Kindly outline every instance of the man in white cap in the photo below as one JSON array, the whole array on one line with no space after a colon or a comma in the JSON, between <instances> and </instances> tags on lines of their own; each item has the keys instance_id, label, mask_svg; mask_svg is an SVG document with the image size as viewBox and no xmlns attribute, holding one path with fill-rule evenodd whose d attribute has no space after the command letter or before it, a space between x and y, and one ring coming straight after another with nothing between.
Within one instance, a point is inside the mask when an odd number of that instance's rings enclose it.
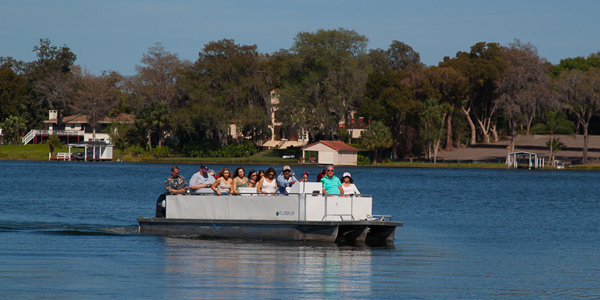
<instances>
[{"instance_id":1,"label":"man in white cap","mask_svg":"<svg viewBox=\"0 0 600 300\"><path fill-rule=\"evenodd\" d=\"M209 169L204 163L200 167L200 171L194 174L190 180L190 188L192 193L201 194L212 194L215 192L210 188L215 181L215 178L209 173Z\"/></svg>"},{"instance_id":2,"label":"man in white cap","mask_svg":"<svg viewBox=\"0 0 600 300\"><path fill-rule=\"evenodd\" d=\"M291 186L295 183L297 182L297 178L292 174L291 169L288 165L285 165L282 170L282 172L277 178L277 193L282 194L288 194Z\"/></svg>"}]
</instances>

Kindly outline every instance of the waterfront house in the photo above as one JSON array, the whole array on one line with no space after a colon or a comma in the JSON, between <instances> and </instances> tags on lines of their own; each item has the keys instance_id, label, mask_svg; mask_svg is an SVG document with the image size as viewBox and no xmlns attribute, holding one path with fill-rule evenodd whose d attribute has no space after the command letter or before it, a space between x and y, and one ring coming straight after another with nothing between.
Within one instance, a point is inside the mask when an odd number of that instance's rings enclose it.
<instances>
[{"instance_id":1,"label":"waterfront house","mask_svg":"<svg viewBox=\"0 0 600 300\"><path fill-rule=\"evenodd\" d=\"M52 134L57 134L61 140L66 144L90 141L100 141L110 143L110 138L107 132L107 128L112 122L127 123L133 123L135 120L135 115L127 114L121 114L111 117L106 117L99 121L98 128L95 132L89 122L87 115L80 114L63 117L62 124L59 129L58 125L57 110L50 110L48 120L44 121L46 129L34 129L28 132L22 139L23 145L30 143L36 144L41 143Z\"/></svg>"}]
</instances>

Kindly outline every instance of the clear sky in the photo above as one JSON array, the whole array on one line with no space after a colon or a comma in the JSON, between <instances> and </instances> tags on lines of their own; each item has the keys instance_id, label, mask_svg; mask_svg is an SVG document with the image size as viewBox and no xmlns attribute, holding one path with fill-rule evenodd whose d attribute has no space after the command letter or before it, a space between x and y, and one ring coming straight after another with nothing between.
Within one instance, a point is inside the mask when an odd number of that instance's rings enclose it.
<instances>
[{"instance_id":1,"label":"clear sky","mask_svg":"<svg viewBox=\"0 0 600 300\"><path fill-rule=\"evenodd\" d=\"M26 61L36 60L33 45L38 45L40 38L49 38L54 45L61 46L65 44L77 55L76 64L98 75L102 70L113 70L125 75L133 75L142 57L154 43L161 42L167 50L186 60L194 61L206 43L226 38L233 39L239 44L256 44L260 52L267 53L290 48L297 32L313 32L319 29L351 28L369 39L368 49L386 49L393 40L399 40L413 47L426 65L436 65L446 56L452 57L459 51L466 51L477 42L497 42L505 46L516 38L536 46L540 55L555 64L564 58L588 55L600 51L600 0L580 0L566 1L546 0L526 1L480 0L476 1L444 0L383 1L267 0L214 0L210 1L174 0L167 1L153 0L0 0L0 55Z\"/></svg>"}]
</instances>

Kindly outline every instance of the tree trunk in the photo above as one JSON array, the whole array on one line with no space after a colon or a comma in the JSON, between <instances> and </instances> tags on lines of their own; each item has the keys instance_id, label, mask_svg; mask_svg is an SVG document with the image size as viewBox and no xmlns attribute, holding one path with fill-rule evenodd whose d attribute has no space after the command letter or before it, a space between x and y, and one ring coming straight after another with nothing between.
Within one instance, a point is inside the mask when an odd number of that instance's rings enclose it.
<instances>
[{"instance_id":1,"label":"tree trunk","mask_svg":"<svg viewBox=\"0 0 600 300\"><path fill-rule=\"evenodd\" d=\"M484 144L490 144L489 128L489 124L485 124L486 121L482 122L479 118L476 118L477 121L480 129L481 129L484 140Z\"/></svg>"},{"instance_id":2,"label":"tree trunk","mask_svg":"<svg viewBox=\"0 0 600 300\"><path fill-rule=\"evenodd\" d=\"M378 160L378 151L376 148L374 151L374 158L372 163L375 164L377 164Z\"/></svg>"},{"instance_id":3,"label":"tree trunk","mask_svg":"<svg viewBox=\"0 0 600 300\"><path fill-rule=\"evenodd\" d=\"M453 147L452 142L452 119L453 113L449 113L448 115L447 122L447 129L446 148L444 149L448 150L452 150Z\"/></svg>"},{"instance_id":4,"label":"tree trunk","mask_svg":"<svg viewBox=\"0 0 600 300\"><path fill-rule=\"evenodd\" d=\"M151 150L152 149L151 138L151 131L149 127L147 130L147 140L148 150Z\"/></svg>"},{"instance_id":5,"label":"tree trunk","mask_svg":"<svg viewBox=\"0 0 600 300\"><path fill-rule=\"evenodd\" d=\"M589 122L582 124L582 125L584 133L583 153L583 164L586 164L588 161L588 149L589 137L588 132Z\"/></svg>"},{"instance_id":6,"label":"tree trunk","mask_svg":"<svg viewBox=\"0 0 600 300\"><path fill-rule=\"evenodd\" d=\"M553 134L551 131L550 138L550 153L549 155L552 165L554 165L553 147Z\"/></svg>"},{"instance_id":7,"label":"tree trunk","mask_svg":"<svg viewBox=\"0 0 600 300\"><path fill-rule=\"evenodd\" d=\"M491 129L492 134L494 138L494 142L498 142L499 140L498 132L496 128L496 124L494 124Z\"/></svg>"},{"instance_id":8,"label":"tree trunk","mask_svg":"<svg viewBox=\"0 0 600 300\"><path fill-rule=\"evenodd\" d=\"M439 147L441 140L442 139L437 139L434 145L433 154L433 163L437 163L437 155Z\"/></svg>"},{"instance_id":9,"label":"tree trunk","mask_svg":"<svg viewBox=\"0 0 600 300\"><path fill-rule=\"evenodd\" d=\"M531 117L528 118L527 123L527 129L526 133L528 137L529 136L532 122L534 117L533 113L531 116Z\"/></svg>"},{"instance_id":10,"label":"tree trunk","mask_svg":"<svg viewBox=\"0 0 600 300\"><path fill-rule=\"evenodd\" d=\"M461 107L461 111L466 118L471 129L471 144L476 144L476 129L475 125L472 120L469 114L470 112L470 107L469 110L467 110L463 107Z\"/></svg>"}]
</instances>

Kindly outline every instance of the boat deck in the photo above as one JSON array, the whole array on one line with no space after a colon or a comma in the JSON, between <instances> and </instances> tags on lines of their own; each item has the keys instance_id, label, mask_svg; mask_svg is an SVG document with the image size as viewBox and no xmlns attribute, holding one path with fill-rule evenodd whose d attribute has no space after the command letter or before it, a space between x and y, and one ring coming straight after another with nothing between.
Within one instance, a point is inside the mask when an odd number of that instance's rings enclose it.
<instances>
[{"instance_id":1,"label":"boat deck","mask_svg":"<svg viewBox=\"0 0 600 300\"><path fill-rule=\"evenodd\" d=\"M268 240L289 240L335 242L389 242L393 241L396 228L404 225L400 222L382 221L378 219L370 220L344 221L300 221L278 220L242 220L220 219L211 220L201 219L181 219L146 217L137 218L140 233L145 234L197 236L202 237L219 237Z\"/></svg>"}]
</instances>

